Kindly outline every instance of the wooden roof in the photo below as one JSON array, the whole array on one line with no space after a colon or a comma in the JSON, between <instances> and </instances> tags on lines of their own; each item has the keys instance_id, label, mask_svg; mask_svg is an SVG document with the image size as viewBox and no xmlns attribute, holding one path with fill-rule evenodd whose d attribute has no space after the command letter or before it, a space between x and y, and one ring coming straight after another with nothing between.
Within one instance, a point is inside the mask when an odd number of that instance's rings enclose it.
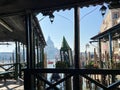
<instances>
[{"instance_id":1,"label":"wooden roof","mask_svg":"<svg viewBox=\"0 0 120 90\"><path fill-rule=\"evenodd\" d=\"M112 27L107 30L96 35L91 38L92 40L96 40L100 39L109 40L109 34L111 34L113 40L116 39L120 38L120 23Z\"/></svg>"},{"instance_id":2,"label":"wooden roof","mask_svg":"<svg viewBox=\"0 0 120 90\"><path fill-rule=\"evenodd\" d=\"M23 15L12 15L14 16L2 17L0 19L0 41L4 42L5 41L17 41L21 42L25 44L26 42L26 33L25 20L25 16ZM34 27L37 29L35 29L38 34L38 38L39 36L41 40L39 41L45 45L46 44L44 38L43 34L38 21L36 17L34 16L33 15L32 21L33 29Z\"/></svg>"},{"instance_id":3,"label":"wooden roof","mask_svg":"<svg viewBox=\"0 0 120 90\"><path fill-rule=\"evenodd\" d=\"M0 16L8 15L10 14L23 13L28 10L31 10L33 12L40 12L52 10L53 11L58 10L56 11L63 10L72 8L76 5L80 7L89 7L91 5L99 5L105 3L105 2L108 3L119 1L120 0L0 0Z\"/></svg>"}]
</instances>

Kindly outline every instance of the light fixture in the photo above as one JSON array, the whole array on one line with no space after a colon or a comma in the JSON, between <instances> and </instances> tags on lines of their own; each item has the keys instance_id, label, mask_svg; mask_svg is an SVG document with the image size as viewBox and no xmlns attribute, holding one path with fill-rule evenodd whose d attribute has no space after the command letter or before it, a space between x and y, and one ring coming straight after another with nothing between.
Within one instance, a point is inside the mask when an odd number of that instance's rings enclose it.
<instances>
[{"instance_id":1,"label":"light fixture","mask_svg":"<svg viewBox=\"0 0 120 90\"><path fill-rule=\"evenodd\" d=\"M100 9L102 16L104 16L106 12L107 9L106 6L102 5L102 7Z\"/></svg>"},{"instance_id":2,"label":"light fixture","mask_svg":"<svg viewBox=\"0 0 120 90\"><path fill-rule=\"evenodd\" d=\"M54 17L53 13L50 13L49 18L50 18L50 22L53 23L55 15Z\"/></svg>"},{"instance_id":3,"label":"light fixture","mask_svg":"<svg viewBox=\"0 0 120 90\"><path fill-rule=\"evenodd\" d=\"M0 25L1 25L7 29L8 31L13 32L13 31L4 21L0 19Z\"/></svg>"},{"instance_id":4,"label":"light fixture","mask_svg":"<svg viewBox=\"0 0 120 90\"><path fill-rule=\"evenodd\" d=\"M55 16L53 15L54 11L50 10L48 11L42 11L43 16L49 16L50 22L53 23L54 19ZM43 17L40 21L43 19L44 19Z\"/></svg>"}]
</instances>

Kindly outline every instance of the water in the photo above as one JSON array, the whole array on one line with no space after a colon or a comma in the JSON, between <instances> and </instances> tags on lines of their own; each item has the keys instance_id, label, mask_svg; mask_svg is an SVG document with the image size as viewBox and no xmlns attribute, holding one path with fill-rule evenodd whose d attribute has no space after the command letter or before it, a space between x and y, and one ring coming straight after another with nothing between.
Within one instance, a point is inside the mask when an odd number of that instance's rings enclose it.
<instances>
[{"instance_id":1,"label":"water","mask_svg":"<svg viewBox=\"0 0 120 90\"><path fill-rule=\"evenodd\" d=\"M47 60L47 68L55 68L55 61L56 63L55 59L50 59L52 60ZM57 86L60 90L64 90L63 83L61 83L58 85ZM52 73L48 73L47 75L47 79L50 83L51 79L50 81ZM59 74L61 78L63 78L63 74ZM48 64L48 62L53 62L53 64ZM48 88L48 85L47 86Z\"/></svg>"},{"instance_id":2,"label":"water","mask_svg":"<svg viewBox=\"0 0 120 90\"><path fill-rule=\"evenodd\" d=\"M89 88L87 88L86 84L86 80L87 79L83 78L83 85L82 86L83 90L95 90L95 85L94 83L91 83L91 89ZM53 61L53 64L47 64L47 68L55 68L55 60L53 58L52 60L48 60L48 62L51 61ZM64 90L64 83L61 83L61 84L57 86L58 88L59 86L60 90ZM49 82L52 74L50 73L48 73L47 75L47 79ZM103 90L103 89L97 86L96 88L98 88L96 90ZM64 76L64 74L60 74L61 78L65 77ZM47 84L47 86L48 86L48 85Z\"/></svg>"}]
</instances>

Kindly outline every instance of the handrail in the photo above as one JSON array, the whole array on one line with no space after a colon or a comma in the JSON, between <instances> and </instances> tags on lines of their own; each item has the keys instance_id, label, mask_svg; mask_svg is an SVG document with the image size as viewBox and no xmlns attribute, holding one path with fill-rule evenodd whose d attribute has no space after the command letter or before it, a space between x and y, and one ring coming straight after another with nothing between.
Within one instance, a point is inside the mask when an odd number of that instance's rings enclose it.
<instances>
[{"instance_id":1,"label":"handrail","mask_svg":"<svg viewBox=\"0 0 120 90\"><path fill-rule=\"evenodd\" d=\"M99 83L101 82L98 82L92 78L87 75L91 74L95 74L108 75L108 74L113 75L120 75L120 70L116 69L118 70L112 69L59 69L48 68L44 69L24 69L24 80L28 80L26 78L28 77L28 73L35 76L36 78L43 81L50 86L46 89L49 90L51 88L56 87L56 85L57 85L66 80L66 79L72 76L79 75L87 79L95 84L100 87L106 90L112 90L119 85L120 85L120 81L117 81L107 86L104 86L106 85ZM67 76L64 78L53 84L51 83L50 85L49 81L46 80L39 76L38 78L38 74L42 74L43 73L64 73L68 74L68 77ZM24 87L28 86L30 86L25 84L26 86ZM29 82L30 81L25 81L28 82ZM26 83L28 84L30 83Z\"/></svg>"},{"instance_id":2,"label":"handrail","mask_svg":"<svg viewBox=\"0 0 120 90\"><path fill-rule=\"evenodd\" d=\"M35 73L66 73L71 74L69 73L81 74L79 73L86 74L104 74L102 75L110 74L114 74L115 75L120 74L120 70L118 69L58 69L50 68L47 68L43 69L23 69L23 71L27 71L25 70L29 71L34 74Z\"/></svg>"}]
</instances>

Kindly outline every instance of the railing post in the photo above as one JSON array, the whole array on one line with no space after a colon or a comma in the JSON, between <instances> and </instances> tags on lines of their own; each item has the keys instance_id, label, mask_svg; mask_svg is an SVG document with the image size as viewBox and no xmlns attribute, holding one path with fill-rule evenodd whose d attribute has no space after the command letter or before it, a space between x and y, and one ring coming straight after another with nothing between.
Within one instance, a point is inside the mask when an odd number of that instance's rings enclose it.
<instances>
[{"instance_id":1,"label":"railing post","mask_svg":"<svg viewBox=\"0 0 120 90\"><path fill-rule=\"evenodd\" d=\"M30 70L26 69L24 71L24 90L34 90L32 89L31 88L31 84L32 84L30 80L31 76Z\"/></svg>"},{"instance_id":2,"label":"railing post","mask_svg":"<svg viewBox=\"0 0 120 90\"><path fill-rule=\"evenodd\" d=\"M98 41L99 47L99 56L100 64L100 68L103 68L103 62L101 58L101 41L100 37Z\"/></svg>"},{"instance_id":3,"label":"railing post","mask_svg":"<svg viewBox=\"0 0 120 90\"><path fill-rule=\"evenodd\" d=\"M112 62L113 64L112 55L113 57L112 52L112 36L109 32L109 50L110 62L111 67L109 68L112 68L113 67Z\"/></svg>"}]
</instances>

